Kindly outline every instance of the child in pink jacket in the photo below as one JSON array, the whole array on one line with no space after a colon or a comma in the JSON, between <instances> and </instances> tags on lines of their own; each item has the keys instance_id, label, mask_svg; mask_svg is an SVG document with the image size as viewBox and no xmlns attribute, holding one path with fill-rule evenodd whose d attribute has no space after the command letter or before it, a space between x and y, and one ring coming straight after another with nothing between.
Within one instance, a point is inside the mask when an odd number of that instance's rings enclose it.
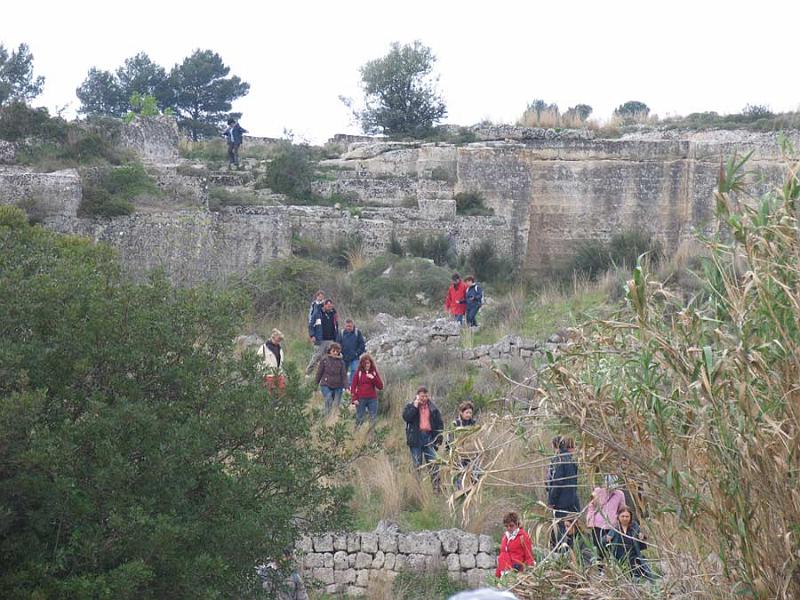
<instances>
[{"instance_id":1,"label":"child in pink jacket","mask_svg":"<svg viewBox=\"0 0 800 600\"><path fill-rule=\"evenodd\" d=\"M618 529L617 512L619 507L625 504L625 497L617 482L616 476L607 475L605 479L605 486L595 488L587 510L587 526L591 529L593 542L598 552L598 556L602 559L606 557L606 538L612 529Z\"/></svg>"}]
</instances>

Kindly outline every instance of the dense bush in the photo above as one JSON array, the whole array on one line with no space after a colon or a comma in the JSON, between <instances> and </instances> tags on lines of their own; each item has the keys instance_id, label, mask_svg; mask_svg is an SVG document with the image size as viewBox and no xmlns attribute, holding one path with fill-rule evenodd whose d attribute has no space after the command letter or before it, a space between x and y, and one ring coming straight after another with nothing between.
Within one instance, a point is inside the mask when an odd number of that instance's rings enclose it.
<instances>
[{"instance_id":1,"label":"dense bush","mask_svg":"<svg viewBox=\"0 0 800 600\"><path fill-rule=\"evenodd\" d=\"M506 283L513 279L515 272L515 268L511 259L499 257L495 243L491 239L486 239L471 247L467 255L466 268L480 281L500 283Z\"/></svg>"},{"instance_id":2,"label":"dense bush","mask_svg":"<svg viewBox=\"0 0 800 600\"><path fill-rule=\"evenodd\" d=\"M132 163L120 167L106 168L84 172L82 177L83 189L83 198L78 212L82 216L99 216L110 217L131 214L134 210L133 200L139 195L158 195L160 191L153 180L147 173L141 163Z\"/></svg>"},{"instance_id":3,"label":"dense bush","mask_svg":"<svg viewBox=\"0 0 800 600\"><path fill-rule=\"evenodd\" d=\"M298 307L305 306L329 276L329 268L317 261L293 257L273 260L266 265L249 273L242 281L244 288L250 296L254 307L258 314L272 317L296 311Z\"/></svg>"},{"instance_id":4,"label":"dense bush","mask_svg":"<svg viewBox=\"0 0 800 600\"><path fill-rule=\"evenodd\" d=\"M347 492L329 485L348 460L342 428L312 431L307 396L292 365L285 397L275 398L263 386L253 357L235 361L230 340L240 331L250 303L240 293L202 289L174 289L161 277L138 285L125 281L109 247L27 226L21 210L0 210L0 439L0 551L3 557L0 597L9 599L48 598L80 599L236 598L257 596L254 565L279 554L298 537L301 517L303 533L346 526Z\"/></svg>"},{"instance_id":5,"label":"dense bush","mask_svg":"<svg viewBox=\"0 0 800 600\"><path fill-rule=\"evenodd\" d=\"M422 573L408 571L400 573L394 581L392 590L394 598L401 600L430 600L446 598L468 588L464 583L451 581L446 570L430 570Z\"/></svg>"},{"instance_id":6,"label":"dense bush","mask_svg":"<svg viewBox=\"0 0 800 600\"><path fill-rule=\"evenodd\" d=\"M479 192L460 192L454 196L456 203L456 214L462 216L487 216L494 215L494 209L486 206L484 196Z\"/></svg>"},{"instance_id":7,"label":"dense bush","mask_svg":"<svg viewBox=\"0 0 800 600\"><path fill-rule=\"evenodd\" d=\"M450 240L446 235L438 234L423 235L413 236L407 239L406 244L406 250L409 255L416 257L432 259L437 266L455 265L457 261L457 257L454 247Z\"/></svg>"},{"instance_id":8,"label":"dense bush","mask_svg":"<svg viewBox=\"0 0 800 600\"><path fill-rule=\"evenodd\" d=\"M566 275L571 276L574 272L594 279L612 267L633 267L641 255L646 255L651 264L656 264L662 259L663 255L661 244L647 230L633 229L620 232L612 237L610 241L590 240L580 244L574 257L568 268Z\"/></svg>"},{"instance_id":9,"label":"dense bush","mask_svg":"<svg viewBox=\"0 0 800 600\"><path fill-rule=\"evenodd\" d=\"M312 159L308 148L304 146L286 144L280 153L275 156L267 167L265 175L257 182L256 187L267 187L274 192L284 194L295 200L307 202L312 198L311 185L314 179L315 164Z\"/></svg>"}]
</instances>

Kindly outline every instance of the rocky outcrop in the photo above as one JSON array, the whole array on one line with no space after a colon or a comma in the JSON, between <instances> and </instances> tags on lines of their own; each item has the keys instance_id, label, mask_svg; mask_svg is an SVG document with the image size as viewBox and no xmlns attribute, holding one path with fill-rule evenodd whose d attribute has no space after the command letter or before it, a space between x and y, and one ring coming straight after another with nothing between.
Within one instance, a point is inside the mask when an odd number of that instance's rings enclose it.
<instances>
[{"instance_id":1,"label":"rocky outcrop","mask_svg":"<svg viewBox=\"0 0 800 600\"><path fill-rule=\"evenodd\" d=\"M172 162L179 158L178 146L180 138L176 120L171 117L165 116L161 117L136 117L129 123L122 126L120 130L120 144L124 149L132 151L143 160L150 162Z\"/></svg>"},{"instance_id":2,"label":"rocky outcrop","mask_svg":"<svg viewBox=\"0 0 800 600\"><path fill-rule=\"evenodd\" d=\"M81 202L82 190L80 177L76 169L69 169L47 173L33 173L21 167L0 167L0 204L14 205L23 208L31 219L45 221L53 219L75 219Z\"/></svg>"},{"instance_id":3,"label":"rocky outcrop","mask_svg":"<svg viewBox=\"0 0 800 600\"><path fill-rule=\"evenodd\" d=\"M14 164L16 160L17 150L16 146L14 143L3 140L0 140L0 165L6 164L7 165Z\"/></svg>"},{"instance_id":4,"label":"rocky outcrop","mask_svg":"<svg viewBox=\"0 0 800 600\"><path fill-rule=\"evenodd\" d=\"M438 531L426 531L406 534L395 531L364 533L329 533L301 539L296 545L305 579L319 585L328 594L344 593L349 596L364 596L371 581L392 581L402 570L423 571L433 569L445 569L452 580L465 582L472 587L479 587L496 567L496 545L489 536L472 534L456 529Z\"/></svg>"}]
</instances>

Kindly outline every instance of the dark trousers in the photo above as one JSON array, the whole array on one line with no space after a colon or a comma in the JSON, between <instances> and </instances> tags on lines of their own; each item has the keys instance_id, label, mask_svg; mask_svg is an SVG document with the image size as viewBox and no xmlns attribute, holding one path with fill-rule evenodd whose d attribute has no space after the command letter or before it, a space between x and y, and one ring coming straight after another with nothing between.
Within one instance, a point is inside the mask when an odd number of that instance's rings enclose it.
<instances>
[{"instance_id":1,"label":"dark trousers","mask_svg":"<svg viewBox=\"0 0 800 600\"><path fill-rule=\"evenodd\" d=\"M466 321L468 326L477 326L476 318L479 310L481 306L468 306L466 310Z\"/></svg>"},{"instance_id":2,"label":"dark trousers","mask_svg":"<svg viewBox=\"0 0 800 600\"><path fill-rule=\"evenodd\" d=\"M433 487L437 492L440 490L439 467L435 464L436 458L436 452L433 444L434 436L429 432L421 432L423 447L410 447L413 463L417 470L417 474L421 465L429 465Z\"/></svg>"},{"instance_id":3,"label":"dark trousers","mask_svg":"<svg viewBox=\"0 0 800 600\"><path fill-rule=\"evenodd\" d=\"M228 142L228 158L230 164L234 164L238 166L239 162L239 149L241 144L233 142Z\"/></svg>"}]
</instances>

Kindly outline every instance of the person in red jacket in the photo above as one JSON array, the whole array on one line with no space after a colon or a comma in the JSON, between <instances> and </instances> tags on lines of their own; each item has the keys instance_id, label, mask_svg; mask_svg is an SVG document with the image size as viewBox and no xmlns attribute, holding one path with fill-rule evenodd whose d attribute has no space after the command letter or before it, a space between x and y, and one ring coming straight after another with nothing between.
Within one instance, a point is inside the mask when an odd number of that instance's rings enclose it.
<instances>
[{"instance_id":1,"label":"person in red jacket","mask_svg":"<svg viewBox=\"0 0 800 600\"><path fill-rule=\"evenodd\" d=\"M518 572L523 571L526 566L532 566L534 562L531 539L526 531L521 527L518 515L513 511L504 516L503 521L506 531L501 542L500 550L495 577L500 577L505 573L513 570Z\"/></svg>"},{"instance_id":2,"label":"person in red jacket","mask_svg":"<svg viewBox=\"0 0 800 600\"><path fill-rule=\"evenodd\" d=\"M452 315L454 320L459 323L463 323L466 310L466 296L467 286L461 279L458 273L452 274L452 285L448 287L448 290L445 302L445 307L448 313Z\"/></svg>"},{"instance_id":3,"label":"person in red jacket","mask_svg":"<svg viewBox=\"0 0 800 600\"><path fill-rule=\"evenodd\" d=\"M356 426L360 426L363 421L365 411L369 412L371 426L374 426L377 418L377 392L383 388L383 384L372 357L365 352L360 358L358 368L353 376L351 384L351 401L356 407Z\"/></svg>"}]
</instances>

